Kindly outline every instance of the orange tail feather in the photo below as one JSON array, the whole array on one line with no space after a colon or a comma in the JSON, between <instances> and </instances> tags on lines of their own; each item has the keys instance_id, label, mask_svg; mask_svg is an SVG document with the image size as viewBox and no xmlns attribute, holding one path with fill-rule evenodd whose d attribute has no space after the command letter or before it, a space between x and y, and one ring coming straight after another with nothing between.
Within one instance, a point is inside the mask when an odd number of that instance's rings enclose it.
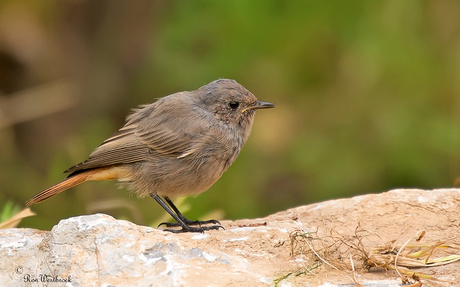
<instances>
[{"instance_id":1,"label":"orange tail feather","mask_svg":"<svg viewBox=\"0 0 460 287\"><path fill-rule=\"evenodd\" d=\"M26 201L26 205L29 206L33 204L39 203L57 194L70 188L80 184L88 180L91 175L98 171L96 170L89 170L71 176L56 184L38 193L28 200Z\"/></svg>"}]
</instances>

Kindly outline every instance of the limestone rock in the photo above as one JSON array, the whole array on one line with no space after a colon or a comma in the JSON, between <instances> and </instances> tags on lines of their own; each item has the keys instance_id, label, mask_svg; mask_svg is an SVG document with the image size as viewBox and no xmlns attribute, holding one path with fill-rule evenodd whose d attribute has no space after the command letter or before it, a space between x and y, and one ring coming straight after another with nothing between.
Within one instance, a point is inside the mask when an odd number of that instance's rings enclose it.
<instances>
[{"instance_id":1,"label":"limestone rock","mask_svg":"<svg viewBox=\"0 0 460 287\"><path fill-rule=\"evenodd\" d=\"M75 217L62 220L50 231L21 228L0 230L0 286L273 286L277 284L281 286L339 286L354 286L349 258L343 255L356 243L357 233L363 234L362 247L368 251L371 247L395 240L402 245L421 230L427 232L421 242L441 242L459 243L460 213L460 190L454 189L424 190L407 190L399 189L380 194L372 194L323 202L294 208L259 219L221 222L226 229L201 233L174 234L150 227L140 226L102 214ZM368 270L356 270L355 275L357 282L366 286L399 286L402 280L394 270L372 268ZM460 261L446 265L412 270L429 274L445 282L437 282L438 286L455 286L455 282L460 282ZM320 247L318 253L336 256L327 258L340 272L320 261L303 243L303 235L311 236L313 244L338 247L326 254ZM355 253L353 261L359 268L359 257ZM294 240L293 234L302 235L299 242ZM430 286L432 281L421 279L425 286Z\"/></svg>"}]
</instances>

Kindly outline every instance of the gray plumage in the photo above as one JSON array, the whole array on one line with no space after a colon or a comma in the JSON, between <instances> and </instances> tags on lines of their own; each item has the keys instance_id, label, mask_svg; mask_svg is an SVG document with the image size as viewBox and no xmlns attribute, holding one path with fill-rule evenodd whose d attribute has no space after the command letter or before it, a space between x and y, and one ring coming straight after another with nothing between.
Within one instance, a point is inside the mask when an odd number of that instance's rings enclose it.
<instances>
[{"instance_id":1,"label":"gray plumage","mask_svg":"<svg viewBox=\"0 0 460 287\"><path fill-rule=\"evenodd\" d=\"M88 159L70 168L66 172L70 173L67 179L93 171L85 180L117 179L140 197L161 195L168 198L189 194L198 194L206 190L214 184L234 161L245 143L250 133L256 109L274 107L273 104L261 102L250 92L234 80L221 79L212 82L194 91L176 93L160 99L154 103L142 106L129 115L125 125L116 133L107 139L91 153ZM41 192L48 197L40 198L40 193L29 201L28 204L37 203L63 190L50 192Z\"/></svg>"}]
</instances>

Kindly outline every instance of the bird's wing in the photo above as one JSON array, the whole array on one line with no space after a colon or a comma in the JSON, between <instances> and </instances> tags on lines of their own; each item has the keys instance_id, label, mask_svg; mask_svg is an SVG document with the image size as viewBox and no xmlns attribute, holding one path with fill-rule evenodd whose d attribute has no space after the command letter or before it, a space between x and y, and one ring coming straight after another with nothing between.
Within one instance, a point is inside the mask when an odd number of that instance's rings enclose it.
<instances>
[{"instance_id":1,"label":"bird's wing","mask_svg":"<svg viewBox=\"0 0 460 287\"><path fill-rule=\"evenodd\" d=\"M75 172L100 167L122 164L131 163L143 160L148 156L149 150L148 146L139 141L132 130L122 132L113 135L118 137L116 139L112 139L112 137L105 141L91 153L88 159L66 170L65 173Z\"/></svg>"},{"instance_id":2,"label":"bird's wing","mask_svg":"<svg viewBox=\"0 0 460 287\"><path fill-rule=\"evenodd\" d=\"M146 160L151 155L152 151L164 156L179 157L184 157L194 153L198 149L199 141L196 140L205 132L206 126L196 121L196 110L189 104L175 101L174 105L164 101L159 102L145 106L128 117L128 121L125 126L106 140L97 148L93 151L87 160L70 168L66 172L74 172L99 167L130 163Z\"/></svg>"},{"instance_id":3,"label":"bird's wing","mask_svg":"<svg viewBox=\"0 0 460 287\"><path fill-rule=\"evenodd\" d=\"M199 143L198 139L204 136L210 125L206 122L205 114L202 114L202 110L188 102L184 101L170 101L160 103L161 109L154 108L151 113L137 122L135 134L143 144L160 154L170 156L179 157L185 153L189 153Z\"/></svg>"}]
</instances>

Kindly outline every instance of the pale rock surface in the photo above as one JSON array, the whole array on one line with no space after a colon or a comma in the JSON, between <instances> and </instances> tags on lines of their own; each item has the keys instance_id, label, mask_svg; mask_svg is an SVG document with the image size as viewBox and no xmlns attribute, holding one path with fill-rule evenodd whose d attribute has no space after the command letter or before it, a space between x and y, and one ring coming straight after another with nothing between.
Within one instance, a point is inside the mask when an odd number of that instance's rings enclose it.
<instances>
[{"instance_id":1,"label":"pale rock surface","mask_svg":"<svg viewBox=\"0 0 460 287\"><path fill-rule=\"evenodd\" d=\"M296 231L308 232L316 231L315 236L327 235L331 230L345 237L354 235L358 227L378 235L381 242L395 240L402 244L421 230L427 231L424 240L431 241L451 239L458 243L460 227L460 189L419 190L399 189L379 194L372 194L323 202L294 208L259 219L231 221L222 221L225 230L209 231L203 234L197 233L174 234L150 227L140 226L102 214L76 217L62 220L50 231L20 228L0 230L0 286L274 286L277 279L278 286L356 286L350 278L326 266L295 276L288 274L304 270L306 262L303 255L291 255L290 233ZM444 282L422 281L425 286L460 286L460 261L447 265L419 270L433 275ZM372 270L368 272L356 272L357 281L365 286L400 286L401 281L395 271Z\"/></svg>"}]
</instances>

